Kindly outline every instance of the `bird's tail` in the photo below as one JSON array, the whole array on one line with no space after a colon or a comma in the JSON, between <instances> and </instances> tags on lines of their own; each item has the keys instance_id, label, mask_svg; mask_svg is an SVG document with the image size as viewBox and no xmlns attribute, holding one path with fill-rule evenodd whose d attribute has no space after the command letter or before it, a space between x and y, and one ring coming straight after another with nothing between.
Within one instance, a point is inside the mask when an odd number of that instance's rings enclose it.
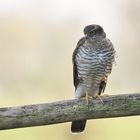
<instances>
[{"instance_id":1,"label":"bird's tail","mask_svg":"<svg viewBox=\"0 0 140 140\"><path fill-rule=\"evenodd\" d=\"M86 123L86 120L76 120L78 121L73 121L71 127L72 134L73 133L78 133L84 131Z\"/></svg>"}]
</instances>

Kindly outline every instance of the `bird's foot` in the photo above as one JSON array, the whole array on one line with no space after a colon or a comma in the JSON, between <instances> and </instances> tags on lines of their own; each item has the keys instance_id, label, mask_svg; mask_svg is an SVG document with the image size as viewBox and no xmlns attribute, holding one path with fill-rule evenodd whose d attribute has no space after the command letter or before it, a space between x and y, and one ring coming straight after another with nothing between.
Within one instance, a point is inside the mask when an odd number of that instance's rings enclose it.
<instances>
[{"instance_id":1,"label":"bird's foot","mask_svg":"<svg viewBox=\"0 0 140 140\"><path fill-rule=\"evenodd\" d=\"M91 99L92 101L93 97L87 94L89 93L86 91L86 96L85 96L87 103L88 106L89 104L89 100Z\"/></svg>"},{"instance_id":2,"label":"bird's foot","mask_svg":"<svg viewBox=\"0 0 140 140\"><path fill-rule=\"evenodd\" d=\"M106 94L102 94L104 95L97 95L96 98L97 96L100 100L103 105L104 103L104 102L102 98L104 97L108 97L110 95Z\"/></svg>"},{"instance_id":3,"label":"bird's foot","mask_svg":"<svg viewBox=\"0 0 140 140\"><path fill-rule=\"evenodd\" d=\"M104 101L102 99L103 96L97 95L95 96L98 97L102 104L104 104Z\"/></svg>"},{"instance_id":4,"label":"bird's foot","mask_svg":"<svg viewBox=\"0 0 140 140\"><path fill-rule=\"evenodd\" d=\"M89 100L91 99L92 101L93 97L87 94L89 93L86 91L86 96L81 98L86 99L86 105L89 105Z\"/></svg>"}]
</instances>

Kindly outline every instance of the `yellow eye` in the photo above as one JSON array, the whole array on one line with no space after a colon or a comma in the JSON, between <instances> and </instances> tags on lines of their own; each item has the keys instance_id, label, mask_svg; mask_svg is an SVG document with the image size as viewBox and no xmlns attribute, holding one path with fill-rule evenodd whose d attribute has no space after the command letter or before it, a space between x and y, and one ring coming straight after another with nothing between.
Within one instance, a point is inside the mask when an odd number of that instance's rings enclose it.
<instances>
[{"instance_id":1,"label":"yellow eye","mask_svg":"<svg viewBox=\"0 0 140 140\"><path fill-rule=\"evenodd\" d=\"M97 31L93 30L89 32L89 36L91 37L95 35L97 33L95 32Z\"/></svg>"}]
</instances>

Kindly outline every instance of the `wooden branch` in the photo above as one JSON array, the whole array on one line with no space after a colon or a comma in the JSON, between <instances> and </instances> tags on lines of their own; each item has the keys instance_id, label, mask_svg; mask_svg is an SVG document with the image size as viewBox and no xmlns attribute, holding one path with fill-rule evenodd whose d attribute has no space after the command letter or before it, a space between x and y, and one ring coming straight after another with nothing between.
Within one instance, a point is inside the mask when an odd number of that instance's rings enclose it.
<instances>
[{"instance_id":1,"label":"wooden branch","mask_svg":"<svg viewBox=\"0 0 140 140\"><path fill-rule=\"evenodd\" d=\"M16 107L0 108L0 130L16 128L28 127L35 126L46 125L60 123L67 122L80 119L90 119L109 118L118 117L129 116L140 115L140 93L135 94L114 95L113 95L106 97L103 98L104 104L101 103L99 99L90 100L90 101L89 105L86 105L86 101L84 99L78 100L70 100L51 103L32 105L22 106Z\"/></svg>"}]
</instances>

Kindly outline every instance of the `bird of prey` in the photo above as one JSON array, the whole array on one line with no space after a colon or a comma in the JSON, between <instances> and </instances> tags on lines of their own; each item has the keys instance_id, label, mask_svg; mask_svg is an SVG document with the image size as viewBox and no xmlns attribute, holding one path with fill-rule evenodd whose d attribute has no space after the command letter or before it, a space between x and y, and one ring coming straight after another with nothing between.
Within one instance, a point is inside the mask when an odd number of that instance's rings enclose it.
<instances>
[{"instance_id":1,"label":"bird of prey","mask_svg":"<svg viewBox=\"0 0 140 140\"><path fill-rule=\"evenodd\" d=\"M104 92L106 85L108 76L111 72L113 63L115 60L115 51L113 46L110 40L106 38L106 34L101 26L99 25L91 24L93 25L89 25L84 28L84 37L81 38L77 44L77 46L73 53L73 75L75 90L75 99L79 99L83 97L87 97L86 99L91 97L94 98L98 97ZM71 131L74 133L82 132L85 128L86 122L86 120L75 120L74 122L73 120L71 127Z\"/></svg>"}]
</instances>

